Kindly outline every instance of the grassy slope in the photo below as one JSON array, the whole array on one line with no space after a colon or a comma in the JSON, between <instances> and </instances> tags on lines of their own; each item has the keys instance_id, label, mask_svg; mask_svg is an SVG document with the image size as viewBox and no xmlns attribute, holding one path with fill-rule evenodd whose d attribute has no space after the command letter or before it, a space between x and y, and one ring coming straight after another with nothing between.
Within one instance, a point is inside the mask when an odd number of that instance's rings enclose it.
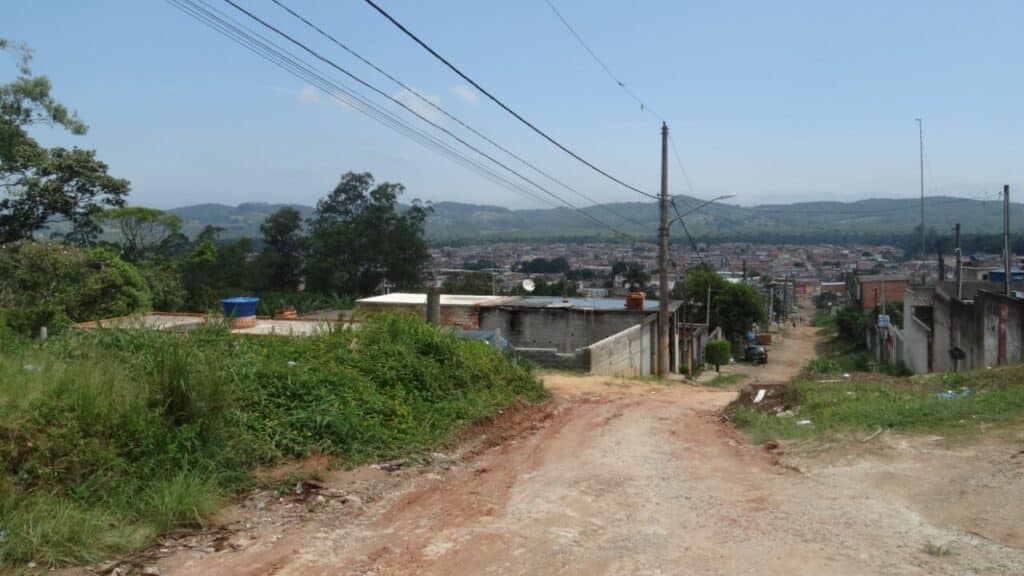
<instances>
[{"instance_id":1,"label":"grassy slope","mask_svg":"<svg viewBox=\"0 0 1024 576\"><path fill-rule=\"evenodd\" d=\"M88 562L149 544L160 531L197 524L227 496L249 485L253 466L308 453L329 453L350 464L409 453L444 442L457 429L519 399L538 400L545 392L528 367L517 366L482 343L461 340L412 318L381 316L357 332L345 331L309 338L265 337L239 339L218 328L182 334L143 332L99 332L54 339L42 346L6 339L0 363L0 570L33 561L48 566Z\"/></svg>"},{"instance_id":2,"label":"grassy slope","mask_svg":"<svg viewBox=\"0 0 1024 576\"><path fill-rule=\"evenodd\" d=\"M795 416L782 417L737 404L730 408L730 419L759 442L767 440L871 432L880 428L911 432L927 431L966 432L978 430L980 424L994 424L1024 419L1024 364L989 370L908 378L857 374L849 381L817 382L805 379L797 379L789 390L787 399L794 408ZM959 390L964 387L969 388L972 394L964 398L944 399L937 395L946 390ZM797 425L798 420L811 420L811 425Z\"/></svg>"}]
</instances>

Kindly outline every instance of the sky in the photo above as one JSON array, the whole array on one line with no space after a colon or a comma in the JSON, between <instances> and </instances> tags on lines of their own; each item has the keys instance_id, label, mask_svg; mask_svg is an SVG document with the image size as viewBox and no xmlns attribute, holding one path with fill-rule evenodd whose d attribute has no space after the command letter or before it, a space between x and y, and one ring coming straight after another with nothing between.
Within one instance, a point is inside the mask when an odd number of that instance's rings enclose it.
<instances>
[{"instance_id":1,"label":"sky","mask_svg":"<svg viewBox=\"0 0 1024 576\"><path fill-rule=\"evenodd\" d=\"M1024 186L1022 76L1024 3L1015 0L941 1L667 1L551 0L616 76L667 122L690 182L670 154L670 192L707 198L736 193L731 202L744 205L883 197L915 197L919 194L918 117L923 118L926 193L993 199L1003 183L1019 190ZM314 203L329 192L345 171L371 172L380 181L402 182L408 200L455 201L523 208L544 206L375 121L237 45L162 0L32 1L0 3L0 37L27 44L36 52L32 70L51 79L56 97L76 111L91 129L79 137L40 127L32 133L44 144L94 148L113 174L132 181L130 203L165 208L205 202ZM617 86L575 40L543 0L379 0L383 8L517 112L592 163L637 188L657 194L660 183L660 122ZM281 0L301 14L466 123L592 199L605 203L646 199L596 174L529 130L421 49L360 0ZM465 131L266 0L236 0L324 56L462 136ZM464 137L577 206L588 203L468 134ZM14 58L0 58L0 83L15 77ZM220 0L210 3L257 30L259 26ZM319 68L340 84L355 83L320 63Z\"/></svg>"}]
</instances>

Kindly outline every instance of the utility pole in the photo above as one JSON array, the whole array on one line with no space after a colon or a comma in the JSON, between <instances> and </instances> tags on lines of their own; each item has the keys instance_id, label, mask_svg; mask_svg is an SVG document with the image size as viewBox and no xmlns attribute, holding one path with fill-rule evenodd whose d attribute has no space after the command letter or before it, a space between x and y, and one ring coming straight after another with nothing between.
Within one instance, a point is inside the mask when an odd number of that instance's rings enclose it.
<instances>
[{"instance_id":1,"label":"utility pole","mask_svg":"<svg viewBox=\"0 0 1024 576\"><path fill-rule=\"evenodd\" d=\"M669 325L668 254L668 234L669 230L668 211L669 207L668 184L668 129L667 124L663 122L662 129L660 213L659 242L659 301L657 375L660 380L667 377L669 370Z\"/></svg>"},{"instance_id":2,"label":"utility pole","mask_svg":"<svg viewBox=\"0 0 1024 576\"><path fill-rule=\"evenodd\" d=\"M926 258L925 231L924 202L924 180L923 157L923 135L922 118L917 118L916 120L919 126L919 140L920 184L920 225L921 247L921 256L922 266Z\"/></svg>"},{"instance_id":3,"label":"utility pole","mask_svg":"<svg viewBox=\"0 0 1024 576\"><path fill-rule=\"evenodd\" d=\"M957 301L962 300L962 285L961 281L962 277L962 257L960 239L960 223L955 223L955 267L956 295Z\"/></svg>"},{"instance_id":4,"label":"utility pole","mask_svg":"<svg viewBox=\"0 0 1024 576\"><path fill-rule=\"evenodd\" d=\"M707 330L710 330L710 313L711 291L711 286L709 282L707 290L706 309L706 320Z\"/></svg>"},{"instance_id":5,"label":"utility pole","mask_svg":"<svg viewBox=\"0 0 1024 576\"><path fill-rule=\"evenodd\" d=\"M1009 185L1004 185L1003 190L1004 212L1004 292L1008 297L1011 293L1011 264L1012 260L1009 228L1010 224L1009 215L1010 208L1009 193Z\"/></svg>"}]
</instances>

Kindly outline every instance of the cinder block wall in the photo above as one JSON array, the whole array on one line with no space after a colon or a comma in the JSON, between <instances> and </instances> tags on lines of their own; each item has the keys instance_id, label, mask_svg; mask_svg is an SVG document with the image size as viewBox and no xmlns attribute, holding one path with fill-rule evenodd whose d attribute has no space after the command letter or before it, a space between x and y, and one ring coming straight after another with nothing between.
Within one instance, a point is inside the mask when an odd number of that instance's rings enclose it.
<instances>
[{"instance_id":1,"label":"cinder block wall","mask_svg":"<svg viewBox=\"0 0 1024 576\"><path fill-rule=\"evenodd\" d=\"M630 377L644 376L651 373L652 335L653 322L647 321L635 325L582 349L584 370L593 374Z\"/></svg>"}]
</instances>

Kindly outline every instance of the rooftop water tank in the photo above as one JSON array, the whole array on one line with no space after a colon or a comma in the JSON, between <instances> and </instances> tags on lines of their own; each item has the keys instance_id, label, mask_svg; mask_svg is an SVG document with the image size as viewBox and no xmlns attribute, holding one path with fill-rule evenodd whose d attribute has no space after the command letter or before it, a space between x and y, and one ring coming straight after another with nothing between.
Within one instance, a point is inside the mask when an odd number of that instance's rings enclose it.
<instances>
[{"instance_id":1,"label":"rooftop water tank","mask_svg":"<svg viewBox=\"0 0 1024 576\"><path fill-rule=\"evenodd\" d=\"M235 297L221 300L225 317L229 319L231 327L236 329L241 328L248 328L256 325L256 309L260 298L252 297Z\"/></svg>"}]
</instances>

